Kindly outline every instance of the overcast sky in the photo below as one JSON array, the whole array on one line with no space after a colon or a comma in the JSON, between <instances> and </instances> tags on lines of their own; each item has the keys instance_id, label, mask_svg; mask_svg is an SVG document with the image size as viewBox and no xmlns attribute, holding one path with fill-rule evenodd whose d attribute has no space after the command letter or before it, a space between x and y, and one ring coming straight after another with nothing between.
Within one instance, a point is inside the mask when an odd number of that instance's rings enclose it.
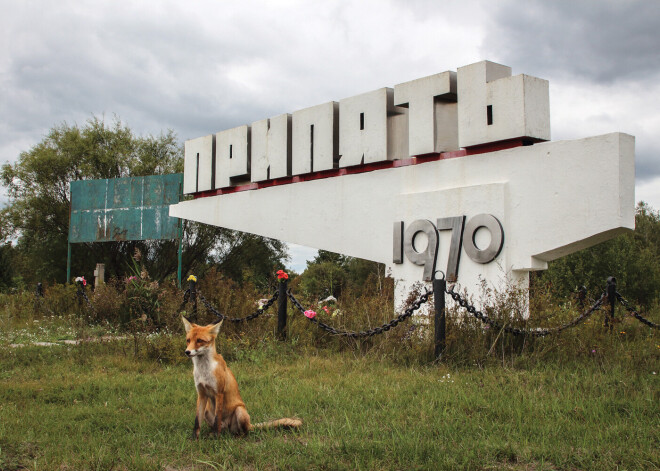
<instances>
[{"instance_id":1,"label":"overcast sky","mask_svg":"<svg viewBox=\"0 0 660 471\"><path fill-rule=\"evenodd\" d=\"M513 67L513 74L523 73L550 80L552 140L572 139L620 131L636 136L636 198L660 207L660 1L559 1L448 1L422 0L390 1L190 1L61 1L0 0L0 160L9 163L41 140L51 127L62 122L82 124L93 115L112 120L116 114L138 134L156 134L171 128L182 141L328 101L337 100L487 59ZM296 260L300 253L297 248L292 254ZM3 192L0 203L7 202Z\"/></svg>"}]
</instances>

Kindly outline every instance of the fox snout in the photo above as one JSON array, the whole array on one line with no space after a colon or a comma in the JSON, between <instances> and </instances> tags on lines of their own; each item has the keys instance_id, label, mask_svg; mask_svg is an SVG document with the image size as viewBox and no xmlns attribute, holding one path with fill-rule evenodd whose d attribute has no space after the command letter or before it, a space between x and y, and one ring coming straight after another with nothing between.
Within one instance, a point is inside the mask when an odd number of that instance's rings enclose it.
<instances>
[{"instance_id":1,"label":"fox snout","mask_svg":"<svg viewBox=\"0 0 660 471\"><path fill-rule=\"evenodd\" d=\"M194 357L203 353L204 349L195 349L189 350L191 349L186 349L184 353L189 357Z\"/></svg>"}]
</instances>

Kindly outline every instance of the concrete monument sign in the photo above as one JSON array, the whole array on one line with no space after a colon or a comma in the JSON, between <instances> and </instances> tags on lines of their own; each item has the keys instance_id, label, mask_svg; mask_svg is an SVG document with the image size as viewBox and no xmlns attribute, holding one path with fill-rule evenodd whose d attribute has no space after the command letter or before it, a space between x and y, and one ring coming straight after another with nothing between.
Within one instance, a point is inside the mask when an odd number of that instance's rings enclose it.
<instances>
[{"instance_id":1,"label":"concrete monument sign","mask_svg":"<svg viewBox=\"0 0 660 471\"><path fill-rule=\"evenodd\" d=\"M414 282L429 279L438 268L471 292L482 278L498 287L507 280L525 285L530 271L546 269L549 261L605 240L634 227L634 138L621 132L571 141L550 142L548 81L524 75L511 76L511 68L486 61L412 81L275 117L185 142L184 193L194 195L194 199L170 206L170 215L385 263L396 280L400 296Z\"/></svg>"}]
</instances>

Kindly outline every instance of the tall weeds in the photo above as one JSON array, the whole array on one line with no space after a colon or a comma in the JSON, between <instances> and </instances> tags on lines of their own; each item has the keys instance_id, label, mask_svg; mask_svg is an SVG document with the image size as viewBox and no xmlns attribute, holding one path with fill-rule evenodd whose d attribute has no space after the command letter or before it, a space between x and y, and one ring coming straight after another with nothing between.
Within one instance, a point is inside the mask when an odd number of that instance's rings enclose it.
<instances>
[{"instance_id":1,"label":"tall weeds","mask_svg":"<svg viewBox=\"0 0 660 471\"><path fill-rule=\"evenodd\" d=\"M130 353L169 363L187 360L181 355L183 331L180 317L183 312L199 324L214 322L218 319L198 298L196 315L190 302L182 307L183 293L173 282L157 283L141 270L128 279L114 279L88 293L93 309L77 302L75 286L55 285L46 287L44 299L35 303L35 294L26 291L0 295L0 328L5 329L34 322L46 317L58 316L74 324L81 337L104 332L103 327L133 339ZM604 327L604 316L609 313L609 306L597 311L580 325L546 337L515 336L481 322L447 297L446 346L440 361L459 367L484 367L497 364L511 369L546 363L563 364L586 361L595 362L605 368L615 363L635 369L653 367L660 358L659 334L626 314L622 307L617 310L615 323L610 327ZM404 364L427 364L434 361L433 298L415 315L383 334L357 339L333 336L320 329L288 303L287 339L288 351L309 353L321 349L347 352ZM527 329L555 327L572 321L589 306L581 307L576 298L556 299L547 287L535 286L532 292L514 286L498 292L484 284L480 293L462 293L479 309L500 324ZM297 293L295 279L291 285L295 295L306 308L316 311L318 320L341 330L364 331L387 323L399 314L393 310L394 286L390 279L371 292L343 292L339 300L319 303L317 299ZM277 302L257 319L247 322L224 322L217 347L229 360L282 347L276 340ZM278 287L274 285L262 291L249 283L239 285L212 269L198 282L198 290L214 308L228 317L241 318L255 313L261 300L270 298ZM410 305L423 291L419 284L406 301ZM660 310L657 306L645 316L658 322Z\"/></svg>"}]
</instances>

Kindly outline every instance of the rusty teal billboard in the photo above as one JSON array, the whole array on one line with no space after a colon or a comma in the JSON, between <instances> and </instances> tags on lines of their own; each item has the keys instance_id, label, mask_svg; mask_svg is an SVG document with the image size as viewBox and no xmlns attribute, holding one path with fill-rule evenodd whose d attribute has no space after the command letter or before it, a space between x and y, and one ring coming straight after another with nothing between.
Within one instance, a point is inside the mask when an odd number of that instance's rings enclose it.
<instances>
[{"instance_id":1,"label":"rusty teal billboard","mask_svg":"<svg viewBox=\"0 0 660 471\"><path fill-rule=\"evenodd\" d=\"M169 205L179 203L182 190L183 174L164 175L98 180L79 180L70 183L71 195L71 210L69 230L69 243L126 241L131 240L180 239L179 219L169 217Z\"/></svg>"},{"instance_id":2,"label":"rusty teal billboard","mask_svg":"<svg viewBox=\"0 0 660 471\"><path fill-rule=\"evenodd\" d=\"M113 242L135 240L144 240L175 239L179 240L177 279L181 287L182 247L183 234L182 221L178 218L169 216L169 206L181 202L183 174L162 175L111 179L74 181L70 183L71 202L67 264L67 280L71 280L71 244L80 243Z\"/></svg>"}]
</instances>

